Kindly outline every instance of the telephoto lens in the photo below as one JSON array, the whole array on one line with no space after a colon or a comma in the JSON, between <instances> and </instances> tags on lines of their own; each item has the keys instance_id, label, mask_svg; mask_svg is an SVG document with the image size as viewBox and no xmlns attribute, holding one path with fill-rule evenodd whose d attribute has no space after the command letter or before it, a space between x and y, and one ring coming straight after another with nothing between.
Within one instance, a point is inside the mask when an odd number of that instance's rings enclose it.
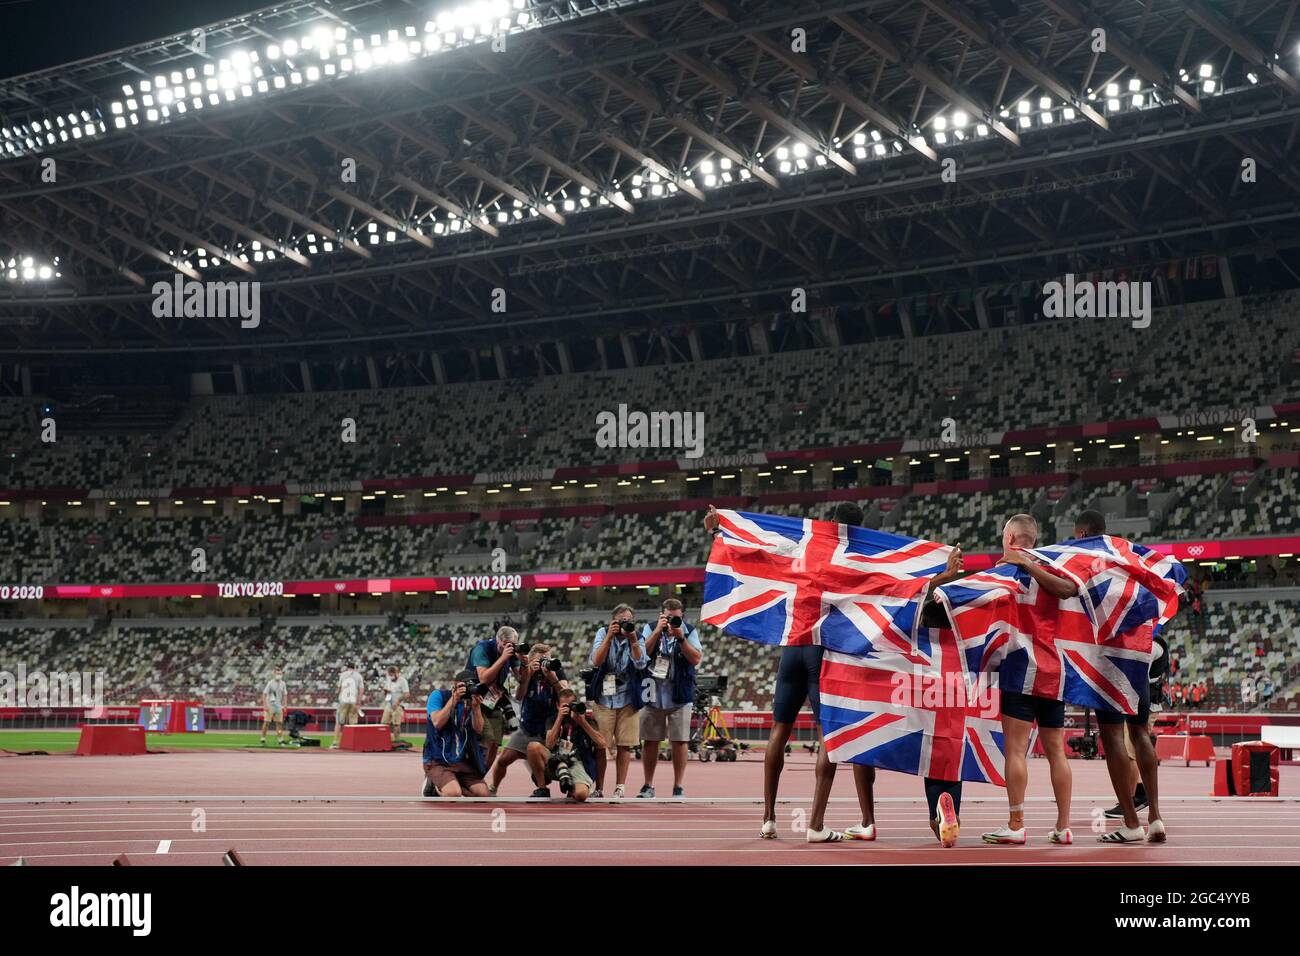
<instances>
[{"instance_id":1,"label":"telephoto lens","mask_svg":"<svg viewBox=\"0 0 1300 956\"><path fill-rule=\"evenodd\" d=\"M587 712L587 706L585 702L579 701L575 701L570 706L570 713L574 715L585 715Z\"/></svg>"},{"instance_id":2,"label":"telephoto lens","mask_svg":"<svg viewBox=\"0 0 1300 956\"><path fill-rule=\"evenodd\" d=\"M668 625L673 628L680 628L683 622L683 618L680 616L672 616L667 619Z\"/></svg>"},{"instance_id":3,"label":"telephoto lens","mask_svg":"<svg viewBox=\"0 0 1300 956\"><path fill-rule=\"evenodd\" d=\"M527 655L531 649L531 645L527 642L522 642L515 645L515 653L521 655Z\"/></svg>"},{"instance_id":4,"label":"telephoto lens","mask_svg":"<svg viewBox=\"0 0 1300 956\"><path fill-rule=\"evenodd\" d=\"M543 667L552 672L558 672L562 670L563 665L561 659L549 658L545 660Z\"/></svg>"},{"instance_id":5,"label":"telephoto lens","mask_svg":"<svg viewBox=\"0 0 1300 956\"><path fill-rule=\"evenodd\" d=\"M636 626L634 622L630 621L622 621L619 625L622 632L628 634L634 632Z\"/></svg>"}]
</instances>

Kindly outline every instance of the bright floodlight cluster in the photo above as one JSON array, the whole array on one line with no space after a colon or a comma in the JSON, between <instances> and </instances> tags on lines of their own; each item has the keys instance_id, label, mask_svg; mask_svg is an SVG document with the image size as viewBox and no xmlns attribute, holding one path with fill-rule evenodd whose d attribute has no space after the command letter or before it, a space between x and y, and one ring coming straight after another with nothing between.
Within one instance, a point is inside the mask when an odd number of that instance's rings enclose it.
<instances>
[{"instance_id":1,"label":"bright floodlight cluster","mask_svg":"<svg viewBox=\"0 0 1300 956\"><path fill-rule=\"evenodd\" d=\"M15 282L32 282L49 281L62 276L59 270L59 258L55 257L48 262L31 255L17 255L0 261L0 273L5 279Z\"/></svg>"},{"instance_id":2,"label":"bright floodlight cluster","mask_svg":"<svg viewBox=\"0 0 1300 956\"><path fill-rule=\"evenodd\" d=\"M0 151L14 156L106 133L110 126L116 130L170 121L184 115L249 98L357 74L436 54L441 50L487 41L496 35L528 29L535 21L528 8L531 0L473 0L439 12L421 26L409 25L363 36L352 34L346 27L317 27L304 35L267 43L262 49L223 49L217 60L196 54L192 65L182 66L121 86L121 97L65 116L47 117L0 128Z\"/></svg>"}]
</instances>

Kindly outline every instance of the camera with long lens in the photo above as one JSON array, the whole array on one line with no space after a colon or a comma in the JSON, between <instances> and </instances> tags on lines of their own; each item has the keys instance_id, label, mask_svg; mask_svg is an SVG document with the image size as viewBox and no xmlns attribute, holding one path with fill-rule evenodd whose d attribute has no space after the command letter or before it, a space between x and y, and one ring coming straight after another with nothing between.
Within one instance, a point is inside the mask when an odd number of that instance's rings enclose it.
<instances>
[{"instance_id":1,"label":"camera with long lens","mask_svg":"<svg viewBox=\"0 0 1300 956\"><path fill-rule=\"evenodd\" d=\"M531 644L527 642L521 642L514 645L514 650L516 654L525 656L531 651Z\"/></svg>"},{"instance_id":2,"label":"camera with long lens","mask_svg":"<svg viewBox=\"0 0 1300 956\"><path fill-rule=\"evenodd\" d=\"M456 681L465 685L465 697L469 698L473 696L487 697L491 691L491 685L482 683L477 679L477 675L471 672L467 672L457 676Z\"/></svg>"},{"instance_id":3,"label":"camera with long lens","mask_svg":"<svg viewBox=\"0 0 1300 956\"><path fill-rule=\"evenodd\" d=\"M552 754L548 760L547 770L548 776L553 776L559 784L561 792L567 795L573 790L572 765L576 756L573 752L557 752Z\"/></svg>"},{"instance_id":4,"label":"camera with long lens","mask_svg":"<svg viewBox=\"0 0 1300 956\"><path fill-rule=\"evenodd\" d=\"M588 711L586 703L581 701L574 701L569 706L569 711L571 715L580 716L585 715Z\"/></svg>"},{"instance_id":5,"label":"camera with long lens","mask_svg":"<svg viewBox=\"0 0 1300 956\"><path fill-rule=\"evenodd\" d=\"M681 627L684 619L679 615L675 615L667 617L667 623L669 627L676 629Z\"/></svg>"},{"instance_id":6,"label":"camera with long lens","mask_svg":"<svg viewBox=\"0 0 1300 956\"><path fill-rule=\"evenodd\" d=\"M540 659L542 669L557 673L561 671L563 667L562 661L557 658L548 658L544 657Z\"/></svg>"},{"instance_id":7,"label":"camera with long lens","mask_svg":"<svg viewBox=\"0 0 1300 956\"><path fill-rule=\"evenodd\" d=\"M636 629L636 624L632 621L621 621L619 624L620 630L625 634L632 634Z\"/></svg>"}]
</instances>

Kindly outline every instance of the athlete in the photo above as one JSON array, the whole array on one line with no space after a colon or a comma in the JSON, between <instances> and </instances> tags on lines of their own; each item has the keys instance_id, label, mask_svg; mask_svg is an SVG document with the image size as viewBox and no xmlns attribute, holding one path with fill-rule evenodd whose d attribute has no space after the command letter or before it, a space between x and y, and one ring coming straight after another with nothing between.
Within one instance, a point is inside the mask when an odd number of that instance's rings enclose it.
<instances>
[{"instance_id":1,"label":"athlete","mask_svg":"<svg viewBox=\"0 0 1300 956\"><path fill-rule=\"evenodd\" d=\"M983 834L984 843L1022 846L1027 840L1024 824L1024 800L1028 774L1026 755L1031 731L1037 722L1044 752L1048 760L1052 785L1057 805L1057 820L1048 837L1052 844L1070 845L1073 841L1069 820L1072 786L1072 775L1064 750L1064 701L1001 689L1000 693L1009 817L1007 825ZM1054 572L1024 551L1035 546L1038 532L1037 521L1028 514L1017 514L1007 520L1003 534L1004 552L998 563L1013 565L1028 576L1043 591L1059 600L1075 596L1078 589L1076 584Z\"/></svg>"}]
</instances>

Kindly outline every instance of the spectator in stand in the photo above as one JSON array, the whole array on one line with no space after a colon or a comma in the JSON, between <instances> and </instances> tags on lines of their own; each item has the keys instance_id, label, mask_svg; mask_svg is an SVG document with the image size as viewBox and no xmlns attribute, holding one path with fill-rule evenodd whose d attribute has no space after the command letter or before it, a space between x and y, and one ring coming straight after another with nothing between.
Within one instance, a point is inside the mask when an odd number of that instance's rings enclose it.
<instances>
[{"instance_id":1,"label":"spectator in stand","mask_svg":"<svg viewBox=\"0 0 1300 956\"><path fill-rule=\"evenodd\" d=\"M1183 685L1179 682L1174 682L1170 687L1170 697L1171 703L1174 708L1181 708L1183 701Z\"/></svg>"},{"instance_id":2,"label":"spectator in stand","mask_svg":"<svg viewBox=\"0 0 1300 956\"><path fill-rule=\"evenodd\" d=\"M1258 699L1261 707L1267 707L1274 693L1274 687L1271 675L1265 673L1261 678L1258 684Z\"/></svg>"},{"instance_id":3,"label":"spectator in stand","mask_svg":"<svg viewBox=\"0 0 1300 956\"><path fill-rule=\"evenodd\" d=\"M1255 704L1256 692L1256 685L1253 676L1247 674L1241 679L1240 688L1240 696L1243 707L1250 707Z\"/></svg>"}]
</instances>

